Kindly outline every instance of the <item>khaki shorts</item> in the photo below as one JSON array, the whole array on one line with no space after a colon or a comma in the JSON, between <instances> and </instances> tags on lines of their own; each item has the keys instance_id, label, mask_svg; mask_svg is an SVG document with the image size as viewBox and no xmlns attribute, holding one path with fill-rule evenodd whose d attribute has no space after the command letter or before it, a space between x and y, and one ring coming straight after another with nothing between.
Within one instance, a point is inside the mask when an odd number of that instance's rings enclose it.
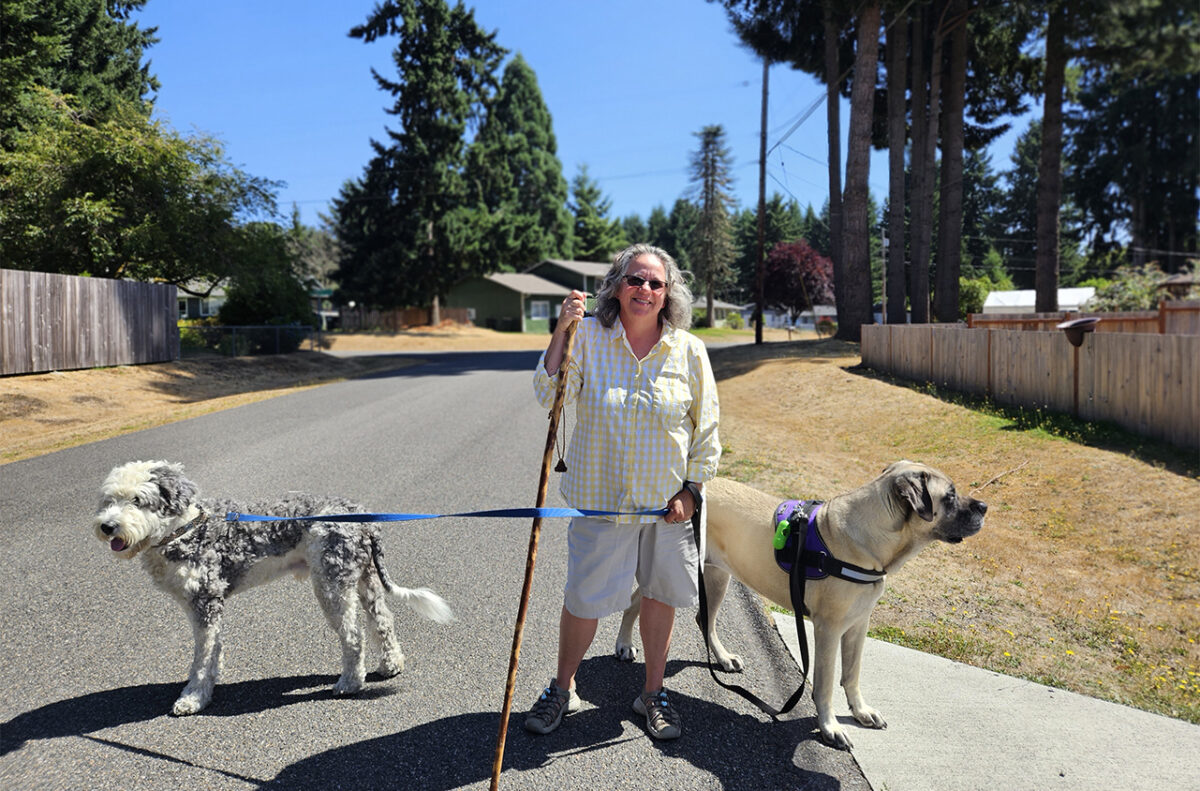
<instances>
[{"instance_id":1,"label":"khaki shorts","mask_svg":"<svg viewBox=\"0 0 1200 791\"><path fill-rule=\"evenodd\" d=\"M576 517L571 520L568 530L568 564L564 600L567 611L579 618L600 618L629 607L635 580L644 596L677 608L695 606L698 602L697 562L699 557L691 522L671 524L661 521L622 525L604 518Z\"/></svg>"}]
</instances>

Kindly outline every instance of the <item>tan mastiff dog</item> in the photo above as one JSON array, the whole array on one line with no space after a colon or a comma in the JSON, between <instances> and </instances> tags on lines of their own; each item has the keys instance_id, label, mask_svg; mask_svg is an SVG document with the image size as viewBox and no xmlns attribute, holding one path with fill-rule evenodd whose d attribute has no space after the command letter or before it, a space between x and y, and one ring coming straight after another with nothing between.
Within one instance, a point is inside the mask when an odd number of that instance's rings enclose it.
<instances>
[{"instance_id":1,"label":"tan mastiff dog","mask_svg":"<svg viewBox=\"0 0 1200 791\"><path fill-rule=\"evenodd\" d=\"M864 486L829 500L820 510L815 524L833 558L863 568L892 574L933 540L958 543L981 530L987 504L956 492L953 482L942 472L922 464L902 460L887 467L879 477ZM777 565L773 543L777 498L731 480L717 478L704 486L707 527L704 579L709 611L705 629L716 661L725 671L740 672L744 666L742 658L725 649L714 628L731 575L779 606L791 610L788 574ZM839 645L841 649L841 682L855 720L866 727L886 728L885 719L865 702L859 687L860 664L871 613L884 590L884 580L864 584L831 577L806 580L804 602L814 626L812 690L821 736L829 743L843 749L851 747L849 736L835 717L832 704L834 672ZM633 660L632 629L640 607L640 591L635 591L633 603L624 615L615 647L618 658Z\"/></svg>"}]
</instances>

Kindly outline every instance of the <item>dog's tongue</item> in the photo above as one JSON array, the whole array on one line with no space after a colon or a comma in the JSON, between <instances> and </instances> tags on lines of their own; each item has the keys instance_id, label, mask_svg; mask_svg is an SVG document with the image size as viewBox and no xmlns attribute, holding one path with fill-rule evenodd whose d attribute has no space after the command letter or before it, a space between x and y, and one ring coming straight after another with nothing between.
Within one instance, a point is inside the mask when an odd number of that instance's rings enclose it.
<instances>
[{"instance_id":1,"label":"dog's tongue","mask_svg":"<svg viewBox=\"0 0 1200 791\"><path fill-rule=\"evenodd\" d=\"M115 552L120 552L127 548L126 544L120 537L111 539L110 546L111 550Z\"/></svg>"}]
</instances>

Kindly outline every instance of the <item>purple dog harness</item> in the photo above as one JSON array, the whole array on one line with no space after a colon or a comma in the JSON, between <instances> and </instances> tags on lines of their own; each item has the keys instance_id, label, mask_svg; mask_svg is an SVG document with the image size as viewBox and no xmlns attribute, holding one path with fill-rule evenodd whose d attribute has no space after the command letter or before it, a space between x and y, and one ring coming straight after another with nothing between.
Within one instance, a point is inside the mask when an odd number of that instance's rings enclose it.
<instances>
[{"instance_id":1,"label":"purple dog harness","mask_svg":"<svg viewBox=\"0 0 1200 791\"><path fill-rule=\"evenodd\" d=\"M884 579L886 572L861 568L834 558L822 538L817 526L817 516L824 503L820 501L787 500L780 504L776 510L774 519L775 531L774 545L776 561L780 568L790 575L797 558L801 559L804 569L804 577L808 579L822 579L831 575L844 580L864 584L874 583ZM806 523L802 548L797 547L801 533L798 527Z\"/></svg>"}]
</instances>

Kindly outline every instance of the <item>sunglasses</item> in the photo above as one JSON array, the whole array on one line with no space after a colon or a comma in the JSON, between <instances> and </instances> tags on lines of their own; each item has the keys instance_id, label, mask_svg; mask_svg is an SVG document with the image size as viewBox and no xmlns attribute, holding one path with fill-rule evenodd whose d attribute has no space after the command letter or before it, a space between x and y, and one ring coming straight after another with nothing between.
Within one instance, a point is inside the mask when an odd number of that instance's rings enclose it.
<instances>
[{"instance_id":1,"label":"sunglasses","mask_svg":"<svg viewBox=\"0 0 1200 791\"><path fill-rule=\"evenodd\" d=\"M657 291L661 290L667 285L664 281L656 280L649 280L633 275L623 275L622 277L629 286L636 289L640 289L644 284L648 284L652 291Z\"/></svg>"}]
</instances>

